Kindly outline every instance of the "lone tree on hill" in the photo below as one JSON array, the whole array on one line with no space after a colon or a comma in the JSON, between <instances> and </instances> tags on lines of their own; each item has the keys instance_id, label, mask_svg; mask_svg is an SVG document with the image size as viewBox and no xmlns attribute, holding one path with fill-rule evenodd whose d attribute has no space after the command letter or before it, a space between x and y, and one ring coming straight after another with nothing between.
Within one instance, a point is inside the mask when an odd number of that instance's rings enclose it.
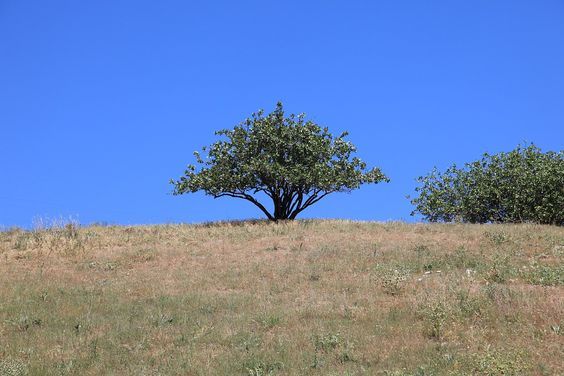
<instances>
[{"instance_id":1,"label":"lone tree on hill","mask_svg":"<svg viewBox=\"0 0 564 376\"><path fill-rule=\"evenodd\" d=\"M278 102L275 110L267 115L261 110L230 130L221 130L215 133L226 138L202 149L208 154L205 160L198 152L194 152L199 168L189 164L184 175L177 181L171 180L176 195L201 191L216 198L227 196L248 200L255 205L271 220L295 219L297 215L329 194L336 192L348 192L365 183L376 183L390 180L377 168L367 170L366 164L358 158L352 156L357 148L350 142L345 140L346 131L337 138L330 134L328 130L305 118L305 114L285 116L282 103ZM258 201L261 195L270 199L273 204L273 210L269 211L265 205Z\"/></svg>"},{"instance_id":2,"label":"lone tree on hill","mask_svg":"<svg viewBox=\"0 0 564 376\"><path fill-rule=\"evenodd\" d=\"M418 212L428 221L484 223L492 222L499 223L508 223L531 222L564 226L564 151L556 152L551 151L543 152L532 144L526 147L520 146L510 152L491 155L486 153L480 160L466 164L462 169L453 165L442 173L435 169L429 174L418 179L421 185L415 189L420 195L411 201L415 206L414 214Z\"/></svg>"}]
</instances>

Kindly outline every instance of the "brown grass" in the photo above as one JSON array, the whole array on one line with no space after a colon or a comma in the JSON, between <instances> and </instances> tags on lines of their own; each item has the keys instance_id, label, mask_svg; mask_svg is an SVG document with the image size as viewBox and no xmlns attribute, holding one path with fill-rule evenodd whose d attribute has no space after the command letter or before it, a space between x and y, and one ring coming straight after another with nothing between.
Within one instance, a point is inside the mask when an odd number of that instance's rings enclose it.
<instances>
[{"instance_id":1,"label":"brown grass","mask_svg":"<svg viewBox=\"0 0 564 376\"><path fill-rule=\"evenodd\" d=\"M77 228L73 224L34 231L13 230L0 232L0 374L227 375L353 375L564 374L564 328L564 228L530 225L436 225L334 221L298 221L276 224L257 222L225 224Z\"/></svg>"}]
</instances>

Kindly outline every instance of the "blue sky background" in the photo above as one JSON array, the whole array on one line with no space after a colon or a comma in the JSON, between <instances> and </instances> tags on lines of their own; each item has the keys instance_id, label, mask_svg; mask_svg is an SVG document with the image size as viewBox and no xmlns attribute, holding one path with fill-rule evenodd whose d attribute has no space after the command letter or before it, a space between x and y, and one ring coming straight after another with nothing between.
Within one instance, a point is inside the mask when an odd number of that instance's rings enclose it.
<instances>
[{"instance_id":1,"label":"blue sky background","mask_svg":"<svg viewBox=\"0 0 564 376\"><path fill-rule=\"evenodd\" d=\"M272 111L277 100L282 100L289 112L304 112L336 133L347 129L362 158L386 172L393 182L365 187L351 194L333 194L305 212L303 217L322 217L370 220L410 220L411 206L405 196L413 193L416 177L438 167L477 159L484 152L510 150L523 141L532 141L545 150L561 150L564 144L564 2L560 0L392 1L64 1L0 0L0 226L31 226L34 217L75 217L84 225L95 221L124 224L183 222L258 217L262 214L247 202L227 198L215 200L202 194L171 196L170 178L178 178L193 159L191 152L215 140L213 131L235 125L260 107Z\"/></svg>"}]
</instances>

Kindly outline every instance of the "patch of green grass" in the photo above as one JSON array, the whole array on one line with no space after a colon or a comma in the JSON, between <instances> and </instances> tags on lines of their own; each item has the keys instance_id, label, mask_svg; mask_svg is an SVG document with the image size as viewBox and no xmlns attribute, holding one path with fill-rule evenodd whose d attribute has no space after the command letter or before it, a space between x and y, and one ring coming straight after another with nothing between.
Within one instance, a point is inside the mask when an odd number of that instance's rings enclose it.
<instances>
[{"instance_id":1,"label":"patch of green grass","mask_svg":"<svg viewBox=\"0 0 564 376\"><path fill-rule=\"evenodd\" d=\"M7 376L23 376L28 375L28 368L25 363L21 360L12 358L7 358L3 359L0 359L0 375Z\"/></svg>"},{"instance_id":2,"label":"patch of green grass","mask_svg":"<svg viewBox=\"0 0 564 376\"><path fill-rule=\"evenodd\" d=\"M274 375L284 368L284 364L279 361L266 361L259 358L250 358L244 362L243 367L246 372L248 376L267 376Z\"/></svg>"},{"instance_id":3,"label":"patch of green grass","mask_svg":"<svg viewBox=\"0 0 564 376\"><path fill-rule=\"evenodd\" d=\"M511 351L503 351L488 349L485 353L479 354L475 356L475 367L474 371L481 375L492 376L504 375L511 376L515 376L528 374L531 369L525 355L521 352Z\"/></svg>"},{"instance_id":4,"label":"patch of green grass","mask_svg":"<svg viewBox=\"0 0 564 376\"><path fill-rule=\"evenodd\" d=\"M484 276L487 281L493 283L505 283L511 277L515 275L515 269L511 266L510 261L510 255L501 253L497 253L499 254L494 255L493 260L487 266L487 268L484 273Z\"/></svg>"},{"instance_id":5,"label":"patch of green grass","mask_svg":"<svg viewBox=\"0 0 564 376\"><path fill-rule=\"evenodd\" d=\"M510 237L505 230L489 230L484 232L484 236L490 243L494 245L499 246L510 241Z\"/></svg>"},{"instance_id":6,"label":"patch of green grass","mask_svg":"<svg viewBox=\"0 0 564 376\"><path fill-rule=\"evenodd\" d=\"M537 264L533 264L526 272L522 272L523 278L528 282L534 285L549 286L560 286L564 285L564 265L562 264L554 266L543 265Z\"/></svg>"}]
</instances>

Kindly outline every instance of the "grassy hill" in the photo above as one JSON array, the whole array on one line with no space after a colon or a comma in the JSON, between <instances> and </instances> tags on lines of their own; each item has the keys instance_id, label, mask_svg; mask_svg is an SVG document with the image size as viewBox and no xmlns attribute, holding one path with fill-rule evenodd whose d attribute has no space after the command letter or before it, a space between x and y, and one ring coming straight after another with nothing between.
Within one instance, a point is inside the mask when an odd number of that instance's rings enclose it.
<instances>
[{"instance_id":1,"label":"grassy hill","mask_svg":"<svg viewBox=\"0 0 564 376\"><path fill-rule=\"evenodd\" d=\"M77 228L73 225L34 231L13 230L0 232L0 374L161 375L436 375L481 374L485 375L564 374L564 228L529 225L437 225L332 221L300 221L280 224L242 222L229 224Z\"/></svg>"}]
</instances>

